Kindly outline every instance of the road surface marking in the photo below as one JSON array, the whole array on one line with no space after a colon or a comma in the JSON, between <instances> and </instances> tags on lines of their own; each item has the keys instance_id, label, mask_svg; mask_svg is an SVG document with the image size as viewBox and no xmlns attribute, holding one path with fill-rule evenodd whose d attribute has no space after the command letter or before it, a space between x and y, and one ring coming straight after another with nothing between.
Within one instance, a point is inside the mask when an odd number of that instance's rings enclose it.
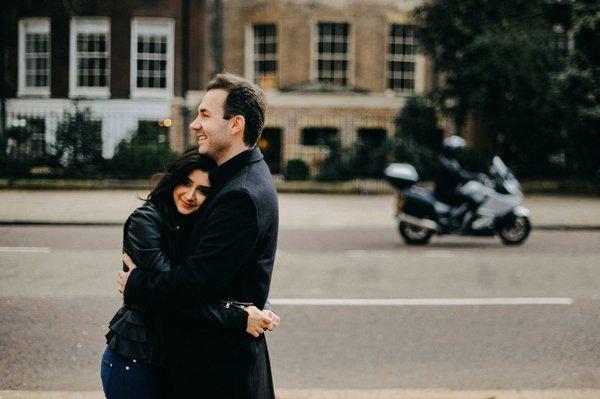
<instances>
[{"instance_id":1,"label":"road surface marking","mask_svg":"<svg viewBox=\"0 0 600 399\"><path fill-rule=\"evenodd\" d=\"M269 300L271 304L276 305L305 306L474 306L497 305L570 305L574 302L572 298L549 297L545 298L541 297L535 297L529 298L524 297L520 298L417 298L395 299L357 299L335 298L274 298Z\"/></svg>"},{"instance_id":2,"label":"road surface marking","mask_svg":"<svg viewBox=\"0 0 600 399\"><path fill-rule=\"evenodd\" d=\"M21 253L51 253L50 248L46 247L0 247L0 252Z\"/></svg>"}]
</instances>

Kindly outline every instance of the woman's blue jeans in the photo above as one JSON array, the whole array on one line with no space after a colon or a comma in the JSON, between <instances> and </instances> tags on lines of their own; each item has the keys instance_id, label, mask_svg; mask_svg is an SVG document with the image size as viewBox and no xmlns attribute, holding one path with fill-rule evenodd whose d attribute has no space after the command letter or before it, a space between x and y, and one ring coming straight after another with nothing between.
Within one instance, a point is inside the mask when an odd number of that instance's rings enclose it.
<instances>
[{"instance_id":1,"label":"woman's blue jeans","mask_svg":"<svg viewBox=\"0 0 600 399\"><path fill-rule=\"evenodd\" d=\"M140 363L138 361L120 355L116 353L109 347L107 347L102 357L101 368L100 372L104 393L107 399L157 399L162 398L160 369L158 367Z\"/></svg>"}]
</instances>

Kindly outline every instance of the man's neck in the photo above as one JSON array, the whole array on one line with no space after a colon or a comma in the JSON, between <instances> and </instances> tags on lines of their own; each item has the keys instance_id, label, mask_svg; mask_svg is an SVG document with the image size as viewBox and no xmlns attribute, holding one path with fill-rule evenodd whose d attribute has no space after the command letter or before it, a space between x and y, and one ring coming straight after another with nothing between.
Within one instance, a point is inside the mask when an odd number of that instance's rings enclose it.
<instances>
[{"instance_id":1,"label":"man's neck","mask_svg":"<svg viewBox=\"0 0 600 399\"><path fill-rule=\"evenodd\" d=\"M229 160L250 148L245 145L243 143L239 145L233 145L224 153L216 159L217 165L220 166Z\"/></svg>"}]
</instances>

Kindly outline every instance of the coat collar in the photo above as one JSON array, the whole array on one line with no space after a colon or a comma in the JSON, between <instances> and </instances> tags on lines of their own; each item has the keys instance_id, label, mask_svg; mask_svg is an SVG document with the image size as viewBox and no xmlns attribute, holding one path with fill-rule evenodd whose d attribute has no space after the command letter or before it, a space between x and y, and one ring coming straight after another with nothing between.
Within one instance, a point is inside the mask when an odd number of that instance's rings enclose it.
<instances>
[{"instance_id":1,"label":"coat collar","mask_svg":"<svg viewBox=\"0 0 600 399\"><path fill-rule=\"evenodd\" d=\"M223 185L235 175L244 167L249 164L262 160L263 156L259 149L255 146L235 156L216 168L209 172L209 179L214 190L215 189Z\"/></svg>"},{"instance_id":2,"label":"coat collar","mask_svg":"<svg viewBox=\"0 0 600 399\"><path fill-rule=\"evenodd\" d=\"M148 201L146 205L154 207L161 217L161 219L169 231L175 236L179 237L195 222L195 216L194 214L186 216L180 214L171 198L167 198L166 200L153 202L154 201Z\"/></svg>"}]
</instances>

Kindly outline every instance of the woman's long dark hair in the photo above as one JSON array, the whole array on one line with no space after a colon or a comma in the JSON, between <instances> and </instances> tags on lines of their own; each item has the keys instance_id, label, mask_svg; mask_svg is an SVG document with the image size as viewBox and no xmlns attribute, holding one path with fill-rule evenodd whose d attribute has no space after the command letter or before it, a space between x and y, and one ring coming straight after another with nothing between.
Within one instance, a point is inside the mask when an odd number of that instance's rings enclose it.
<instances>
[{"instance_id":1,"label":"woman's long dark hair","mask_svg":"<svg viewBox=\"0 0 600 399\"><path fill-rule=\"evenodd\" d=\"M208 172L217 166L216 162L204 155L199 154L196 146L187 150L167 168L166 172L154 175L153 179L160 179L148 196L145 200L153 203L158 206L161 203L166 204L172 201L172 193L176 186L185 182L189 175L194 170L200 170Z\"/></svg>"}]
</instances>

